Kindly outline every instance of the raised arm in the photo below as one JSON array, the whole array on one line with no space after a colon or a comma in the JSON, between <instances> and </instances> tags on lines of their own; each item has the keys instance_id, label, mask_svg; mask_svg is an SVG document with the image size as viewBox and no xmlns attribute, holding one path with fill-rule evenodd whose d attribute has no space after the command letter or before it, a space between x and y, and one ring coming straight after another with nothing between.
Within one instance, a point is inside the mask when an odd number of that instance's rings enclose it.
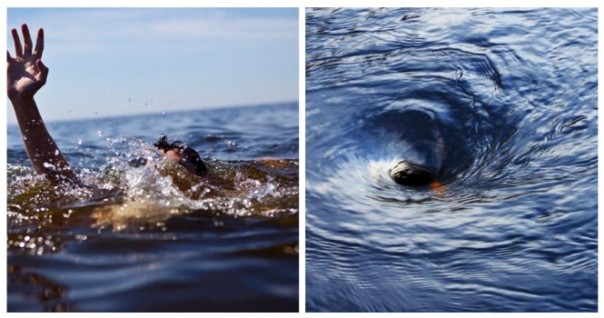
<instances>
[{"instance_id":1,"label":"raised arm","mask_svg":"<svg viewBox=\"0 0 604 318\"><path fill-rule=\"evenodd\" d=\"M34 95L46 82L49 70L41 61L44 45L44 34L42 28L38 31L35 48L32 45L32 40L27 25L22 24L23 46L16 29L11 29L15 47L15 58L7 51L7 90L8 96L14 108L26 151L35 171L39 174L43 174L54 183L66 182L79 183L78 179L71 169L54 141L48 132L34 100Z\"/></svg>"}]
</instances>

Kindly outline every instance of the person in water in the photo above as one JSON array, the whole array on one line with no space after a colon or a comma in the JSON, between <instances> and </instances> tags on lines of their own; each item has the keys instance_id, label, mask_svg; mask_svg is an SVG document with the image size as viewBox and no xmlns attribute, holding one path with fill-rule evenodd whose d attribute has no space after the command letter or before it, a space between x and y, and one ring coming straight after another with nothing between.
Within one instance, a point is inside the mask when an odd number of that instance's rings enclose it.
<instances>
[{"instance_id":1,"label":"person in water","mask_svg":"<svg viewBox=\"0 0 604 318\"><path fill-rule=\"evenodd\" d=\"M179 163L192 174L202 177L207 175L208 170L205 164L201 159L199 155L196 151L180 141L176 141L171 144L168 143L167 136L162 136L154 145L168 157Z\"/></svg>"},{"instance_id":2,"label":"person in water","mask_svg":"<svg viewBox=\"0 0 604 318\"><path fill-rule=\"evenodd\" d=\"M39 112L34 97L38 90L44 86L50 71L42 61L44 46L44 29L38 29L36 42L34 47L27 24L21 26L23 37L22 43L16 28L11 30L15 48L15 54L14 58L7 50L7 92L14 109L24 144L26 152L36 173L44 176L53 183L59 183L82 184L71 168L55 142L49 133ZM162 136L154 145L168 157L178 163L193 175L202 177L207 175L208 169L197 152L179 140L169 144L166 136Z\"/></svg>"}]
</instances>

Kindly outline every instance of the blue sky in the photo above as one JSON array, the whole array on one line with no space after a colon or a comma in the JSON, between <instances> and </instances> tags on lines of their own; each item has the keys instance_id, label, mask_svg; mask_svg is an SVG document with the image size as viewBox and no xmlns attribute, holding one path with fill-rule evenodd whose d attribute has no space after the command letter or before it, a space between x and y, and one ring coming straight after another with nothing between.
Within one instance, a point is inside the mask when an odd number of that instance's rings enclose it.
<instances>
[{"instance_id":1,"label":"blue sky","mask_svg":"<svg viewBox=\"0 0 604 318\"><path fill-rule=\"evenodd\" d=\"M14 53L10 28L19 28L21 23L28 23L33 37L40 26L45 29L45 48L43 60L50 69L48 82L36 95L39 108L45 121L126 115L131 114L258 104L298 100L298 8L269 9L243 8L208 9L202 8L168 9L119 8L115 9L9 8L7 15L8 27L7 48ZM7 107L8 124L16 123L12 107Z\"/></svg>"}]
</instances>

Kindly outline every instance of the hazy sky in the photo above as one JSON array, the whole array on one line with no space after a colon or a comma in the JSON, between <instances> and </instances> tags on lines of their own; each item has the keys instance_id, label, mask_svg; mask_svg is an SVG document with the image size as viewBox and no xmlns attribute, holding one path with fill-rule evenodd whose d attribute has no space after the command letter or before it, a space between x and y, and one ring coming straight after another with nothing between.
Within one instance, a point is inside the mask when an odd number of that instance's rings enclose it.
<instances>
[{"instance_id":1,"label":"hazy sky","mask_svg":"<svg viewBox=\"0 0 604 318\"><path fill-rule=\"evenodd\" d=\"M27 23L34 38L38 28L44 28L46 41L43 60L50 69L48 82L35 96L43 117L46 121L65 119L111 116L188 109L246 105L298 100L298 9L232 9L208 9L198 8L176 9L54 9L9 9L7 45L13 55L14 51L10 29L19 27L21 23ZM14 111L10 105L7 109L8 123L15 123Z\"/></svg>"}]
</instances>

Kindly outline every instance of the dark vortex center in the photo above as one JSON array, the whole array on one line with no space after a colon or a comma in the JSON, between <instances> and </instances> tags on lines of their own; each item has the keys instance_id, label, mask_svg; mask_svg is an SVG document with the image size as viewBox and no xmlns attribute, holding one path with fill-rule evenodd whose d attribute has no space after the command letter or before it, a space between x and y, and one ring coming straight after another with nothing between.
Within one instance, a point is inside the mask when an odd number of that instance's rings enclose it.
<instances>
[{"instance_id":1,"label":"dark vortex center","mask_svg":"<svg viewBox=\"0 0 604 318\"><path fill-rule=\"evenodd\" d=\"M436 172L423 168L423 167L405 162L399 162L395 167L390 170L390 176L396 183L407 186L424 186L430 184L436 180Z\"/></svg>"}]
</instances>

